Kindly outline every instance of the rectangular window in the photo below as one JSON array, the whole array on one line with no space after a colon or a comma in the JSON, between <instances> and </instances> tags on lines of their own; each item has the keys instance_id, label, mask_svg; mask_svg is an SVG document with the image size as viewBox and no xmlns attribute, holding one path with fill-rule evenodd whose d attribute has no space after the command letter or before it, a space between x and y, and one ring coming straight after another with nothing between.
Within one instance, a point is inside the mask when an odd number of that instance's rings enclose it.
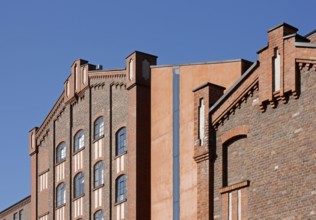
<instances>
[{"instance_id":1,"label":"rectangular window","mask_svg":"<svg viewBox=\"0 0 316 220\"><path fill-rule=\"evenodd\" d=\"M221 189L220 188L220 192L222 195L222 219L232 220L234 219L238 220L247 219L247 195L248 191L249 181L245 181L240 183L239 183L228 186Z\"/></svg>"},{"instance_id":2,"label":"rectangular window","mask_svg":"<svg viewBox=\"0 0 316 220\"><path fill-rule=\"evenodd\" d=\"M19 220L24 220L24 216L23 209L19 211Z\"/></svg>"},{"instance_id":3,"label":"rectangular window","mask_svg":"<svg viewBox=\"0 0 316 220\"><path fill-rule=\"evenodd\" d=\"M18 213L14 213L13 218L13 220L18 220Z\"/></svg>"}]
</instances>

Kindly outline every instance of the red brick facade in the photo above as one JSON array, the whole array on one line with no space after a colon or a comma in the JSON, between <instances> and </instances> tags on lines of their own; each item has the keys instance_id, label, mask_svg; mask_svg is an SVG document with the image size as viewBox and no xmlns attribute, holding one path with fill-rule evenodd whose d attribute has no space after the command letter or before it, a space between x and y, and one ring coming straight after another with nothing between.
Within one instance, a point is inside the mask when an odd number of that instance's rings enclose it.
<instances>
[{"instance_id":1,"label":"red brick facade","mask_svg":"<svg viewBox=\"0 0 316 220\"><path fill-rule=\"evenodd\" d=\"M150 214L150 110L149 106L150 100L150 65L156 65L156 57L139 52L133 52L126 60L127 68L122 70L106 71L101 69L85 60L76 60L71 67L71 73L64 85L64 91L41 126L30 131L30 151L32 167L32 192L31 219L56 219L60 220L73 219L93 219L101 209L104 219L148 219ZM122 154L117 154L118 132L121 128L126 128L126 137L125 142L128 150ZM102 185L94 187L94 168L100 161L104 164ZM122 175L126 175L126 199L117 201L118 180ZM80 197L75 196L75 179L79 174L84 176L84 192ZM76 134L80 131L84 131L84 138L83 147L77 152L74 147ZM62 205L57 205L58 189L63 183L66 187L65 194L65 200ZM96 132L94 128L96 121L101 117L103 118L102 135L95 139ZM60 143L65 143L66 149L65 158L59 162L56 160ZM132 71L128 65L132 59L134 63Z\"/></svg>"},{"instance_id":2,"label":"red brick facade","mask_svg":"<svg viewBox=\"0 0 316 220\"><path fill-rule=\"evenodd\" d=\"M254 64L234 86L216 103L210 109L209 115L211 119L210 128L213 132L210 137L215 136L216 141L212 147L215 155L215 161L210 160L209 173L203 173L203 167L198 167L198 175L202 174L210 178L197 177L199 179L209 181L210 188L214 193L209 200L212 205L200 204L198 199L198 205L202 205L201 209L209 209L213 216L209 219L314 219L316 215L315 206L316 202L315 191L316 180L315 145L315 116L316 109L315 94L315 69L316 47L309 39L296 34L297 29L287 24L283 24L268 31L269 39L268 46L259 51L259 62ZM277 48L281 59L280 72L280 86L278 91L273 91L273 57L275 48ZM204 214L198 215L198 219L205 219ZM198 191L201 185L207 185L198 181Z\"/></svg>"}]
</instances>

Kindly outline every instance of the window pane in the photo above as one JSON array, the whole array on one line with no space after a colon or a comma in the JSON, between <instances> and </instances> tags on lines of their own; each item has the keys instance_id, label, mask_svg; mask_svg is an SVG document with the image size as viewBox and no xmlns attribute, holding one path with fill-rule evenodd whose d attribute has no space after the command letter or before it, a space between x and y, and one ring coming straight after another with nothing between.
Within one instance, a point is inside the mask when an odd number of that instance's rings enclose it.
<instances>
[{"instance_id":1,"label":"window pane","mask_svg":"<svg viewBox=\"0 0 316 220\"><path fill-rule=\"evenodd\" d=\"M74 193L75 198L82 196L84 193L84 177L83 173L80 173L76 175L74 183L75 190Z\"/></svg>"},{"instance_id":2,"label":"window pane","mask_svg":"<svg viewBox=\"0 0 316 220\"><path fill-rule=\"evenodd\" d=\"M75 152L83 148L84 146L84 131L82 130L80 130L76 135L74 139L74 143L75 145L74 150Z\"/></svg>"},{"instance_id":3,"label":"window pane","mask_svg":"<svg viewBox=\"0 0 316 220\"><path fill-rule=\"evenodd\" d=\"M127 176L123 175L117 179L116 184L116 198L117 202L119 202L125 200L127 198L126 195L126 177Z\"/></svg>"},{"instance_id":4,"label":"window pane","mask_svg":"<svg viewBox=\"0 0 316 220\"><path fill-rule=\"evenodd\" d=\"M13 219L16 220L18 220L18 213L14 213Z\"/></svg>"},{"instance_id":5,"label":"window pane","mask_svg":"<svg viewBox=\"0 0 316 220\"><path fill-rule=\"evenodd\" d=\"M104 165L103 161L98 162L95 166L94 171L94 187L97 187L103 184L104 184Z\"/></svg>"},{"instance_id":6,"label":"window pane","mask_svg":"<svg viewBox=\"0 0 316 220\"><path fill-rule=\"evenodd\" d=\"M65 159L66 157L66 145L63 141L57 148L56 153L56 163L57 163Z\"/></svg>"},{"instance_id":7,"label":"window pane","mask_svg":"<svg viewBox=\"0 0 316 220\"><path fill-rule=\"evenodd\" d=\"M97 139L104 135L104 122L103 117L101 117L95 122L94 131L94 138Z\"/></svg>"},{"instance_id":8,"label":"window pane","mask_svg":"<svg viewBox=\"0 0 316 220\"><path fill-rule=\"evenodd\" d=\"M19 213L19 220L24 220L24 215L23 210L20 210Z\"/></svg>"},{"instance_id":9,"label":"window pane","mask_svg":"<svg viewBox=\"0 0 316 220\"><path fill-rule=\"evenodd\" d=\"M116 141L117 139L116 143L117 147L116 145L116 154L119 155L127 151L126 140L126 128L122 128L117 134Z\"/></svg>"},{"instance_id":10,"label":"window pane","mask_svg":"<svg viewBox=\"0 0 316 220\"><path fill-rule=\"evenodd\" d=\"M66 203L66 193L65 184L63 183L61 184L57 187L57 196L56 194L57 198L56 199L57 207L62 205Z\"/></svg>"},{"instance_id":11,"label":"window pane","mask_svg":"<svg viewBox=\"0 0 316 220\"><path fill-rule=\"evenodd\" d=\"M94 216L94 219L97 220L103 220L104 218L103 212L104 211L100 210L96 212Z\"/></svg>"}]
</instances>

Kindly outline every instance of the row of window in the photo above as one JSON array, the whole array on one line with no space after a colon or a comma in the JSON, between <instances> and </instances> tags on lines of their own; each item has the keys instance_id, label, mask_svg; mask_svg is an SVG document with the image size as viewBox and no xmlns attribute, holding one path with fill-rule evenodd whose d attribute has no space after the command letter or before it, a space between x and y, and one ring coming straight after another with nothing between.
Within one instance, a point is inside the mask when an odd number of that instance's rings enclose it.
<instances>
[{"instance_id":1,"label":"row of window","mask_svg":"<svg viewBox=\"0 0 316 220\"><path fill-rule=\"evenodd\" d=\"M13 220L24 220L24 210L23 209L21 210L20 211L13 214Z\"/></svg>"},{"instance_id":2,"label":"row of window","mask_svg":"<svg viewBox=\"0 0 316 220\"><path fill-rule=\"evenodd\" d=\"M118 155L122 154L127 151L126 140L126 128L124 127L119 130L116 135L116 155ZM78 131L74 138L74 151L77 152L83 148L84 146L84 132L85 131L82 130ZM56 152L56 163L58 163L66 159L66 146L65 142L63 142L58 145ZM103 119L101 116L95 123L95 134L94 138L97 139L104 135L104 126Z\"/></svg>"},{"instance_id":3,"label":"row of window","mask_svg":"<svg viewBox=\"0 0 316 220\"><path fill-rule=\"evenodd\" d=\"M127 199L126 182L126 175L122 175L117 178L116 183L116 202L120 202L125 200ZM84 195L84 174L81 172L75 176L74 181L74 198L78 198ZM100 186L104 183L104 179L103 162L100 162L96 164L94 172L94 186L96 187ZM56 193L56 203L57 207L58 207L65 204L66 202L66 187L65 183L62 183L57 186Z\"/></svg>"}]
</instances>

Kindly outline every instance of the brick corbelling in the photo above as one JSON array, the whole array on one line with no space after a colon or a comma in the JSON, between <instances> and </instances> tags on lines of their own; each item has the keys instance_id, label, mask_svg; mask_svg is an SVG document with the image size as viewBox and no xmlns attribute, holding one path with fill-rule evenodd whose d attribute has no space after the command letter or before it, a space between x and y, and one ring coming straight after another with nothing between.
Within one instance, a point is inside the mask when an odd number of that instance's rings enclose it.
<instances>
[{"instance_id":1,"label":"brick corbelling","mask_svg":"<svg viewBox=\"0 0 316 220\"><path fill-rule=\"evenodd\" d=\"M38 139L42 134L55 115L58 110L64 102L64 92L63 92L48 115L42 124L39 128L36 133L36 139Z\"/></svg>"},{"instance_id":2,"label":"brick corbelling","mask_svg":"<svg viewBox=\"0 0 316 220\"><path fill-rule=\"evenodd\" d=\"M96 79L104 78L108 79L109 78L125 78L126 76L125 69L124 71L120 71L106 72L93 73L89 73L89 78L91 79L98 78Z\"/></svg>"},{"instance_id":3,"label":"brick corbelling","mask_svg":"<svg viewBox=\"0 0 316 220\"><path fill-rule=\"evenodd\" d=\"M258 76L256 72L254 72L232 95L227 98L225 102L212 113L212 124L216 130L218 126L219 126L224 123L224 121L228 119L231 114L234 114L236 109L241 107L242 103L246 103L248 98L253 96L254 91L259 89Z\"/></svg>"},{"instance_id":4,"label":"brick corbelling","mask_svg":"<svg viewBox=\"0 0 316 220\"><path fill-rule=\"evenodd\" d=\"M301 70L305 67L308 69L306 70L311 70L309 69L314 68L315 71L316 69L316 60L299 59L298 59L296 59L296 61L298 64L299 69Z\"/></svg>"},{"instance_id":5,"label":"brick corbelling","mask_svg":"<svg viewBox=\"0 0 316 220\"><path fill-rule=\"evenodd\" d=\"M221 139L221 143L224 144L228 141L235 137L240 136L248 136L249 132L249 126L245 125L240 125L242 126L239 126L233 129L228 131L221 136L220 139Z\"/></svg>"}]
</instances>

